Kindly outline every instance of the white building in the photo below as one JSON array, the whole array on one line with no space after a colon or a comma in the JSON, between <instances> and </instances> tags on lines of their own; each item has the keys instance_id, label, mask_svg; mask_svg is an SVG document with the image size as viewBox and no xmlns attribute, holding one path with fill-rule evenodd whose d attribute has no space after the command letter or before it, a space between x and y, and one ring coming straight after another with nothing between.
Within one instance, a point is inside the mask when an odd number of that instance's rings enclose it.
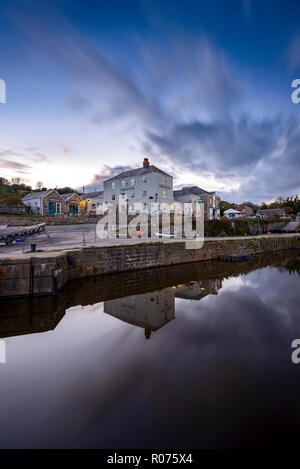
<instances>
[{"instance_id":1,"label":"white building","mask_svg":"<svg viewBox=\"0 0 300 469\"><path fill-rule=\"evenodd\" d=\"M153 165L150 165L148 158L144 158L143 165L141 168L131 170L121 173L114 177L104 181L104 203L108 205L112 204L117 205L119 201L119 196L127 196L129 208L129 212L134 212L140 209L148 208L150 213L151 203L166 203L172 205L174 203L173 196L173 177ZM140 205L134 205L138 203Z\"/></svg>"},{"instance_id":2,"label":"white building","mask_svg":"<svg viewBox=\"0 0 300 469\"><path fill-rule=\"evenodd\" d=\"M225 216L229 219L234 219L241 218L243 217L243 213L240 211L230 208L224 212L224 216Z\"/></svg>"}]
</instances>

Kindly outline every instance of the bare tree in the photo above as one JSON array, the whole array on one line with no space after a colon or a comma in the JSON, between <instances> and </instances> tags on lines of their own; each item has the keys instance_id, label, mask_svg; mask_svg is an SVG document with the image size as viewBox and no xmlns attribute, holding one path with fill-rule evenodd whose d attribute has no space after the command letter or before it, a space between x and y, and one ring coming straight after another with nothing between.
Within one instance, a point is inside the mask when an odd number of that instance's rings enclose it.
<instances>
[{"instance_id":1,"label":"bare tree","mask_svg":"<svg viewBox=\"0 0 300 469\"><path fill-rule=\"evenodd\" d=\"M42 190L43 186L43 182L42 181L38 181L36 184L36 189L40 191Z\"/></svg>"},{"instance_id":2,"label":"bare tree","mask_svg":"<svg viewBox=\"0 0 300 469\"><path fill-rule=\"evenodd\" d=\"M11 180L11 185L21 185L23 182L22 178L18 177L12 177Z\"/></svg>"}]
</instances>

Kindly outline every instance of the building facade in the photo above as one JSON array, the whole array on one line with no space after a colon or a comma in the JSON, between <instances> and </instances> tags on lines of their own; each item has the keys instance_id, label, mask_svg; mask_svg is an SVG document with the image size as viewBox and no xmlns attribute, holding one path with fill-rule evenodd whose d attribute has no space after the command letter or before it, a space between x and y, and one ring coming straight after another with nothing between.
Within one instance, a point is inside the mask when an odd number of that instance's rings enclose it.
<instances>
[{"instance_id":1,"label":"building facade","mask_svg":"<svg viewBox=\"0 0 300 469\"><path fill-rule=\"evenodd\" d=\"M133 213L139 210L147 208L150 212L151 204L156 202L162 204L164 203L172 205L174 201L173 196L173 177L153 165L150 165L148 158L145 158L142 167L124 172L114 177L104 181L104 195L103 200L105 205L117 205L119 201L119 196L127 196L129 211Z\"/></svg>"},{"instance_id":2,"label":"building facade","mask_svg":"<svg viewBox=\"0 0 300 469\"><path fill-rule=\"evenodd\" d=\"M204 216L206 220L220 219L220 199L215 192L208 192L196 186L190 187L184 187L183 189L174 191L174 199L181 202L186 203L204 203Z\"/></svg>"},{"instance_id":3,"label":"building facade","mask_svg":"<svg viewBox=\"0 0 300 469\"><path fill-rule=\"evenodd\" d=\"M47 190L49 191L35 192L27 195L22 199L23 203L29 207L31 212L36 215L58 215L65 212L65 202L59 193L55 190Z\"/></svg>"},{"instance_id":4,"label":"building facade","mask_svg":"<svg viewBox=\"0 0 300 469\"><path fill-rule=\"evenodd\" d=\"M240 211L230 208L224 212L224 216L229 219L234 219L243 218L243 213Z\"/></svg>"},{"instance_id":5,"label":"building facade","mask_svg":"<svg viewBox=\"0 0 300 469\"><path fill-rule=\"evenodd\" d=\"M63 199L64 199L65 203L64 209L64 213L71 215L78 215L82 212L81 208L82 200L80 196L76 193L69 193L67 194L60 194Z\"/></svg>"},{"instance_id":6,"label":"building facade","mask_svg":"<svg viewBox=\"0 0 300 469\"><path fill-rule=\"evenodd\" d=\"M104 211L103 202L103 191L96 191L98 192L94 192L82 194L81 195L82 204L83 208L83 212L89 215L95 215L97 214L102 215Z\"/></svg>"},{"instance_id":7,"label":"building facade","mask_svg":"<svg viewBox=\"0 0 300 469\"><path fill-rule=\"evenodd\" d=\"M267 209L259 210L258 213L261 217L266 218L271 218L274 216L278 216L281 218L285 218L287 215L287 211L283 208L281 209Z\"/></svg>"},{"instance_id":8,"label":"building facade","mask_svg":"<svg viewBox=\"0 0 300 469\"><path fill-rule=\"evenodd\" d=\"M254 210L250 207L244 204L243 204L236 207L236 210L241 211L245 218L249 217L253 217L254 213Z\"/></svg>"}]
</instances>

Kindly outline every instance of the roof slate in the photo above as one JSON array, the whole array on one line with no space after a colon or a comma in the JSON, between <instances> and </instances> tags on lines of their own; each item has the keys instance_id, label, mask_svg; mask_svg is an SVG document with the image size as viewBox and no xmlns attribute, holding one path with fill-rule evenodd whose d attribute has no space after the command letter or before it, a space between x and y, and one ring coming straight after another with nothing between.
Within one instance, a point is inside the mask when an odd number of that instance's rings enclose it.
<instances>
[{"instance_id":1,"label":"roof slate","mask_svg":"<svg viewBox=\"0 0 300 469\"><path fill-rule=\"evenodd\" d=\"M26 201L39 198L43 198L50 194L50 193L55 192L57 191L53 190L48 190L46 191L36 192L28 194L24 197L21 199Z\"/></svg>"},{"instance_id":2,"label":"roof slate","mask_svg":"<svg viewBox=\"0 0 300 469\"><path fill-rule=\"evenodd\" d=\"M93 192L82 194L81 193L80 197L83 201L89 199L95 198L103 196L103 191L95 191L97 192Z\"/></svg>"},{"instance_id":3,"label":"roof slate","mask_svg":"<svg viewBox=\"0 0 300 469\"><path fill-rule=\"evenodd\" d=\"M190 187L184 187L180 190L175 190L174 193L174 197L177 196L187 195L191 194L198 195L210 195L215 193L206 191L203 189L196 186L192 186Z\"/></svg>"},{"instance_id":4,"label":"roof slate","mask_svg":"<svg viewBox=\"0 0 300 469\"><path fill-rule=\"evenodd\" d=\"M108 179L104 181L104 183L106 182L124 178L128 177L132 177L151 173L154 172L159 173L166 176L171 177L173 177L153 165L149 165L148 167L143 167L126 171L119 174L118 175Z\"/></svg>"}]
</instances>

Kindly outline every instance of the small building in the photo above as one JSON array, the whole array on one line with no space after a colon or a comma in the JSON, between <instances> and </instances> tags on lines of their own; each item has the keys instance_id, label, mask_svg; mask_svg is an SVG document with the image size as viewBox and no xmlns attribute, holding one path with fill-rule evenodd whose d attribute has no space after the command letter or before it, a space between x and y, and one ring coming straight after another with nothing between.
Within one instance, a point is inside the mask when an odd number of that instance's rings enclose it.
<instances>
[{"instance_id":1,"label":"small building","mask_svg":"<svg viewBox=\"0 0 300 469\"><path fill-rule=\"evenodd\" d=\"M63 199L64 199L65 203L64 212L67 214L72 215L76 215L80 214L81 210L82 199L81 198L78 194L74 192L75 193L60 194Z\"/></svg>"},{"instance_id":2,"label":"small building","mask_svg":"<svg viewBox=\"0 0 300 469\"><path fill-rule=\"evenodd\" d=\"M231 208L224 212L224 216L228 218L229 219L235 219L242 218L243 216L242 212Z\"/></svg>"},{"instance_id":3,"label":"small building","mask_svg":"<svg viewBox=\"0 0 300 469\"><path fill-rule=\"evenodd\" d=\"M103 191L95 191L97 192L93 192L80 195L84 212L90 215L103 214Z\"/></svg>"},{"instance_id":4,"label":"small building","mask_svg":"<svg viewBox=\"0 0 300 469\"><path fill-rule=\"evenodd\" d=\"M276 208L274 209L268 209L260 210L259 209L258 214L264 218L271 218L274 216L278 216L281 218L285 218L287 215L287 213L285 209L284 208L280 209L281 208Z\"/></svg>"},{"instance_id":5,"label":"small building","mask_svg":"<svg viewBox=\"0 0 300 469\"><path fill-rule=\"evenodd\" d=\"M55 190L46 190L48 191L35 192L28 194L22 198L23 203L30 208L30 212L36 215L56 215L60 214L64 212L65 204L64 200L59 193Z\"/></svg>"},{"instance_id":6,"label":"small building","mask_svg":"<svg viewBox=\"0 0 300 469\"><path fill-rule=\"evenodd\" d=\"M251 207L244 204L243 204L236 207L236 210L240 211L245 218L250 217L252 217L254 215L254 211Z\"/></svg>"},{"instance_id":7,"label":"small building","mask_svg":"<svg viewBox=\"0 0 300 469\"><path fill-rule=\"evenodd\" d=\"M174 190L174 199L183 203L191 203L204 202L204 212L205 220L211 220L220 218L220 203L221 199L217 196L215 192L208 192L196 186L189 187L184 187L180 190Z\"/></svg>"}]
</instances>

